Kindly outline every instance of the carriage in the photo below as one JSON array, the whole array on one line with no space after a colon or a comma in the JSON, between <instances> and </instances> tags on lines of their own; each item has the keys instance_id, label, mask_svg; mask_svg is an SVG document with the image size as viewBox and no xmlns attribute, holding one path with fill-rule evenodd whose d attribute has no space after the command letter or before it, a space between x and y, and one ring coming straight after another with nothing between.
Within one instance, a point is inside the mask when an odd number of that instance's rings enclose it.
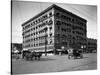
<instances>
[{"instance_id":1,"label":"carriage","mask_svg":"<svg viewBox=\"0 0 100 75\"><path fill-rule=\"evenodd\" d=\"M82 49L68 49L68 59L74 58L75 59L79 58L83 58Z\"/></svg>"},{"instance_id":2,"label":"carriage","mask_svg":"<svg viewBox=\"0 0 100 75\"><path fill-rule=\"evenodd\" d=\"M37 52L33 51L34 52L27 50L25 51L23 51L22 54L22 58L28 60L33 60L33 58L36 60L40 60L40 58L42 55L42 53L41 52Z\"/></svg>"}]
</instances>

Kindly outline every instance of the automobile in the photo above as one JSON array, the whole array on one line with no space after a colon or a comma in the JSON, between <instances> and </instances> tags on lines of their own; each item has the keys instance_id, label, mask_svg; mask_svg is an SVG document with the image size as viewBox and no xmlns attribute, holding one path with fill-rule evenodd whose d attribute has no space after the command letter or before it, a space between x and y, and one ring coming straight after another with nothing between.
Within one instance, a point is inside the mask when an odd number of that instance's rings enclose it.
<instances>
[{"instance_id":1,"label":"automobile","mask_svg":"<svg viewBox=\"0 0 100 75\"><path fill-rule=\"evenodd\" d=\"M74 58L75 59L79 58L83 58L82 50L80 49L69 49L68 52L68 59Z\"/></svg>"},{"instance_id":2,"label":"automobile","mask_svg":"<svg viewBox=\"0 0 100 75\"><path fill-rule=\"evenodd\" d=\"M93 50L92 53L96 53L97 51L98 50Z\"/></svg>"}]
</instances>

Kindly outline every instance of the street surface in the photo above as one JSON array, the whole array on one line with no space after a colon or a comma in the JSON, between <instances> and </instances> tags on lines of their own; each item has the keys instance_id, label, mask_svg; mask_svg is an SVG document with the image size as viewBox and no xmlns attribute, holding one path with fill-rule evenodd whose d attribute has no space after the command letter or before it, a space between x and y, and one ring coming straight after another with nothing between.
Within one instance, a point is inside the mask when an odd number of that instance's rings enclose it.
<instances>
[{"instance_id":1,"label":"street surface","mask_svg":"<svg viewBox=\"0 0 100 75\"><path fill-rule=\"evenodd\" d=\"M68 56L69 55L65 55L59 56L60 55L46 56L42 56L40 60L41 61L35 60L31 61L27 61L22 59L15 60L14 58L12 61L12 70L13 74L27 74L38 73L42 73L47 72L45 73L50 72L58 72L69 71L84 70L92 70L97 69L97 54L95 53L91 53L93 54L86 54L82 55L85 57L82 59L70 59L69 61Z\"/></svg>"}]
</instances>

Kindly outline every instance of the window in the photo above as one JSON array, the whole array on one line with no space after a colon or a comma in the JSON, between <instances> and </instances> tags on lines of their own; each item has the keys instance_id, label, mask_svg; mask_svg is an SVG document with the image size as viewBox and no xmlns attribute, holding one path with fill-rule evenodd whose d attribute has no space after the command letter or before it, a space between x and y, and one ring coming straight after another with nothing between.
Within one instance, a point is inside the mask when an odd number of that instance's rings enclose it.
<instances>
[{"instance_id":1,"label":"window","mask_svg":"<svg viewBox=\"0 0 100 75\"><path fill-rule=\"evenodd\" d=\"M50 30L52 30L52 27L49 27Z\"/></svg>"},{"instance_id":2,"label":"window","mask_svg":"<svg viewBox=\"0 0 100 75\"><path fill-rule=\"evenodd\" d=\"M72 38L75 40L75 37Z\"/></svg>"},{"instance_id":3,"label":"window","mask_svg":"<svg viewBox=\"0 0 100 75\"><path fill-rule=\"evenodd\" d=\"M38 28L37 26L36 29Z\"/></svg>"},{"instance_id":4,"label":"window","mask_svg":"<svg viewBox=\"0 0 100 75\"><path fill-rule=\"evenodd\" d=\"M61 18L66 19L66 16L65 15L61 15Z\"/></svg>"},{"instance_id":5,"label":"window","mask_svg":"<svg viewBox=\"0 0 100 75\"><path fill-rule=\"evenodd\" d=\"M52 37L52 33L50 33L50 37Z\"/></svg>"},{"instance_id":6,"label":"window","mask_svg":"<svg viewBox=\"0 0 100 75\"><path fill-rule=\"evenodd\" d=\"M65 36L63 33L62 38L66 38L66 34Z\"/></svg>"},{"instance_id":7,"label":"window","mask_svg":"<svg viewBox=\"0 0 100 75\"><path fill-rule=\"evenodd\" d=\"M73 32L74 35L75 33L75 31L71 31Z\"/></svg>"},{"instance_id":8,"label":"window","mask_svg":"<svg viewBox=\"0 0 100 75\"><path fill-rule=\"evenodd\" d=\"M41 21L39 17L38 22L40 22Z\"/></svg>"},{"instance_id":9,"label":"window","mask_svg":"<svg viewBox=\"0 0 100 75\"><path fill-rule=\"evenodd\" d=\"M66 29L64 28L60 29L63 31L61 32L66 32Z\"/></svg>"},{"instance_id":10,"label":"window","mask_svg":"<svg viewBox=\"0 0 100 75\"><path fill-rule=\"evenodd\" d=\"M52 39L50 39L50 44L52 44Z\"/></svg>"},{"instance_id":11,"label":"window","mask_svg":"<svg viewBox=\"0 0 100 75\"><path fill-rule=\"evenodd\" d=\"M48 21L45 21L45 24L48 24Z\"/></svg>"},{"instance_id":12,"label":"window","mask_svg":"<svg viewBox=\"0 0 100 75\"><path fill-rule=\"evenodd\" d=\"M72 22L75 22L74 18L73 20L72 18Z\"/></svg>"},{"instance_id":13,"label":"window","mask_svg":"<svg viewBox=\"0 0 100 75\"><path fill-rule=\"evenodd\" d=\"M49 15L50 18L52 16L52 12L50 12Z\"/></svg>"},{"instance_id":14,"label":"window","mask_svg":"<svg viewBox=\"0 0 100 75\"><path fill-rule=\"evenodd\" d=\"M39 21L36 20L35 22L37 23Z\"/></svg>"},{"instance_id":15,"label":"window","mask_svg":"<svg viewBox=\"0 0 100 75\"><path fill-rule=\"evenodd\" d=\"M54 35L58 38L59 36L60 38L60 34L59 34Z\"/></svg>"},{"instance_id":16,"label":"window","mask_svg":"<svg viewBox=\"0 0 100 75\"><path fill-rule=\"evenodd\" d=\"M48 28L46 27L42 30L46 32L47 32Z\"/></svg>"},{"instance_id":17,"label":"window","mask_svg":"<svg viewBox=\"0 0 100 75\"><path fill-rule=\"evenodd\" d=\"M35 24L35 22L32 23Z\"/></svg>"},{"instance_id":18,"label":"window","mask_svg":"<svg viewBox=\"0 0 100 75\"><path fill-rule=\"evenodd\" d=\"M69 17L66 18L68 19L66 20L71 21L71 18Z\"/></svg>"},{"instance_id":19,"label":"window","mask_svg":"<svg viewBox=\"0 0 100 75\"><path fill-rule=\"evenodd\" d=\"M67 24L67 26L71 27L71 24Z\"/></svg>"},{"instance_id":20,"label":"window","mask_svg":"<svg viewBox=\"0 0 100 75\"><path fill-rule=\"evenodd\" d=\"M34 46L35 48L35 43Z\"/></svg>"},{"instance_id":21,"label":"window","mask_svg":"<svg viewBox=\"0 0 100 75\"><path fill-rule=\"evenodd\" d=\"M72 37L73 36L69 35L68 34L67 39L71 39Z\"/></svg>"},{"instance_id":22,"label":"window","mask_svg":"<svg viewBox=\"0 0 100 75\"><path fill-rule=\"evenodd\" d=\"M56 21L56 25L61 25L61 22L60 21Z\"/></svg>"},{"instance_id":23,"label":"window","mask_svg":"<svg viewBox=\"0 0 100 75\"><path fill-rule=\"evenodd\" d=\"M25 28L26 29L30 27L30 23L29 25L26 25Z\"/></svg>"},{"instance_id":24,"label":"window","mask_svg":"<svg viewBox=\"0 0 100 75\"><path fill-rule=\"evenodd\" d=\"M60 13L56 13L56 16L59 17L60 15Z\"/></svg>"},{"instance_id":25,"label":"window","mask_svg":"<svg viewBox=\"0 0 100 75\"><path fill-rule=\"evenodd\" d=\"M60 26L58 26L58 30L60 30Z\"/></svg>"},{"instance_id":26,"label":"window","mask_svg":"<svg viewBox=\"0 0 100 75\"><path fill-rule=\"evenodd\" d=\"M43 16L42 15L42 19L41 17L42 21L48 18L47 14Z\"/></svg>"},{"instance_id":27,"label":"window","mask_svg":"<svg viewBox=\"0 0 100 75\"><path fill-rule=\"evenodd\" d=\"M53 23L52 19L51 18L48 23L48 25L54 24Z\"/></svg>"},{"instance_id":28,"label":"window","mask_svg":"<svg viewBox=\"0 0 100 75\"><path fill-rule=\"evenodd\" d=\"M71 32L71 29L69 28L66 29L67 32Z\"/></svg>"}]
</instances>

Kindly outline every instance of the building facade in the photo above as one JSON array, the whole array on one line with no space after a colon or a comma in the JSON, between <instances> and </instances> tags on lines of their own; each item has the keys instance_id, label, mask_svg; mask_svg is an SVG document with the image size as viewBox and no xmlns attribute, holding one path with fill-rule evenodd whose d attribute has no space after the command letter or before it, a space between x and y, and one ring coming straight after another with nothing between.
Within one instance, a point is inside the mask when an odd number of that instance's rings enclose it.
<instances>
[{"instance_id":1,"label":"building facade","mask_svg":"<svg viewBox=\"0 0 100 75\"><path fill-rule=\"evenodd\" d=\"M95 51L96 53L97 51L97 40L95 39L87 38L87 52L91 53Z\"/></svg>"},{"instance_id":2,"label":"building facade","mask_svg":"<svg viewBox=\"0 0 100 75\"><path fill-rule=\"evenodd\" d=\"M54 4L53 5L49 7L40 13L38 14L34 17L30 19L24 23L22 25L23 31L22 36L23 34L23 49L27 49L31 50L47 52L45 51L56 51L57 49L61 49L63 47L65 48L70 47L74 48L76 47L78 48L85 47L87 43L86 37L87 39L87 26L86 28L87 21L84 19L64 9Z\"/></svg>"}]
</instances>

